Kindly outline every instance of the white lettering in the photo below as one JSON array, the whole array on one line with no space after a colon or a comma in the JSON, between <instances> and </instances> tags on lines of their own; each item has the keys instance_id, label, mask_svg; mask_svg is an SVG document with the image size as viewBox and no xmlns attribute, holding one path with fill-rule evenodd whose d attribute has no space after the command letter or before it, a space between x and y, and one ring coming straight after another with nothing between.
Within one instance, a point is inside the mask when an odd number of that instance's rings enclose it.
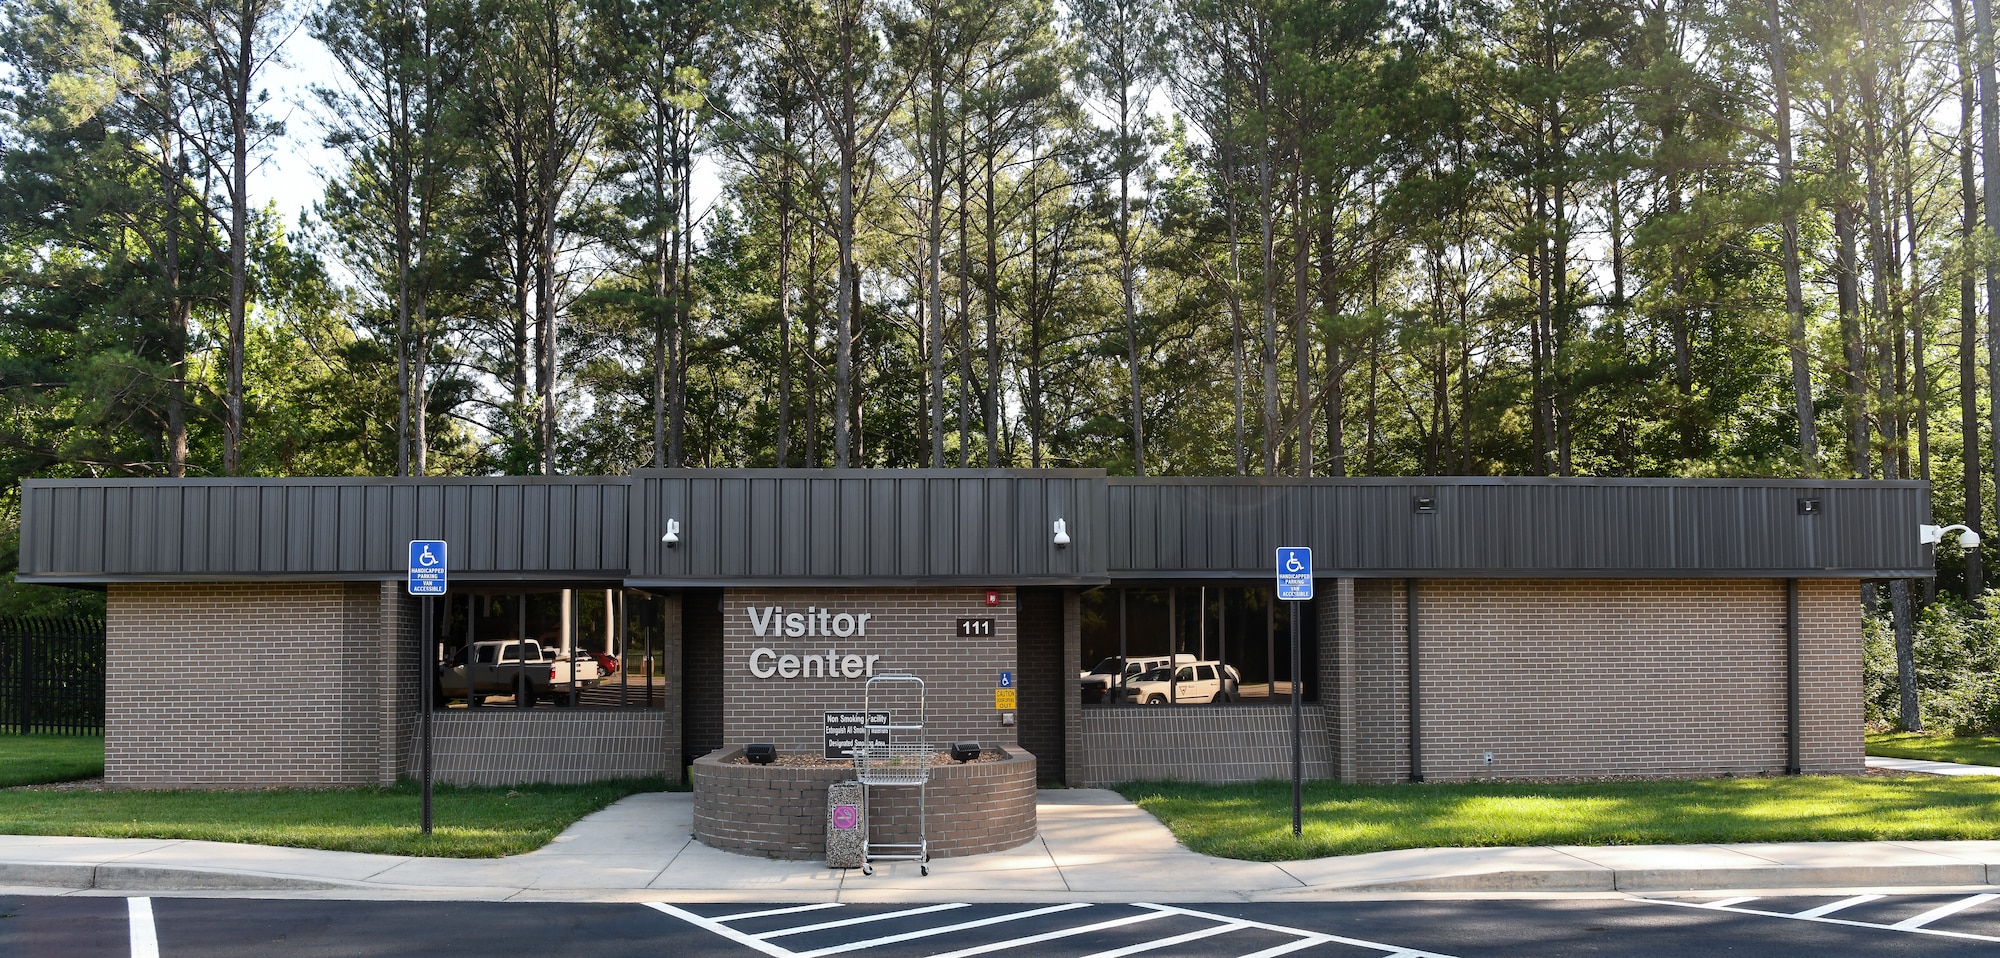
<instances>
[{"instance_id":1,"label":"white lettering","mask_svg":"<svg viewBox=\"0 0 2000 958\"><path fill-rule=\"evenodd\" d=\"M805 635L805 616L800 613L785 613L785 634L789 637L799 637Z\"/></svg>"},{"instance_id":2,"label":"white lettering","mask_svg":"<svg viewBox=\"0 0 2000 958\"><path fill-rule=\"evenodd\" d=\"M802 674L804 678L826 677L825 662L819 655L802 656Z\"/></svg>"},{"instance_id":3,"label":"white lettering","mask_svg":"<svg viewBox=\"0 0 2000 958\"><path fill-rule=\"evenodd\" d=\"M809 606L806 615L806 635L810 636L817 635L815 615L816 607Z\"/></svg>"},{"instance_id":4,"label":"white lettering","mask_svg":"<svg viewBox=\"0 0 2000 958\"><path fill-rule=\"evenodd\" d=\"M780 609L777 607L764 607L764 614L760 619L757 609L753 608L747 609L753 630L757 637L762 637L766 634L767 628L771 623L772 617Z\"/></svg>"},{"instance_id":5,"label":"white lettering","mask_svg":"<svg viewBox=\"0 0 2000 958\"><path fill-rule=\"evenodd\" d=\"M870 676L875 675L875 663L883 656L877 655L866 655L866 674Z\"/></svg>"},{"instance_id":6,"label":"white lettering","mask_svg":"<svg viewBox=\"0 0 2000 958\"><path fill-rule=\"evenodd\" d=\"M871 613L860 613L856 615L856 625L857 623L856 635L866 636L866 627L867 621L874 615Z\"/></svg>"},{"instance_id":7,"label":"white lettering","mask_svg":"<svg viewBox=\"0 0 2000 958\"><path fill-rule=\"evenodd\" d=\"M776 654L771 648L757 648L749 656L749 669L754 676L763 679L771 678L775 673L775 669L767 664L760 664L760 660L765 663Z\"/></svg>"},{"instance_id":8,"label":"white lettering","mask_svg":"<svg viewBox=\"0 0 2000 958\"><path fill-rule=\"evenodd\" d=\"M863 656L852 654L848 654L841 659L841 671L848 678L862 677L863 661Z\"/></svg>"},{"instance_id":9,"label":"white lettering","mask_svg":"<svg viewBox=\"0 0 2000 958\"><path fill-rule=\"evenodd\" d=\"M854 615L846 613L841 613L834 617L832 625L832 631L835 636L846 637L853 635L855 627Z\"/></svg>"},{"instance_id":10,"label":"white lettering","mask_svg":"<svg viewBox=\"0 0 2000 958\"><path fill-rule=\"evenodd\" d=\"M799 656L787 654L779 657L777 669L780 676L787 679L797 678L799 674L800 664Z\"/></svg>"}]
</instances>

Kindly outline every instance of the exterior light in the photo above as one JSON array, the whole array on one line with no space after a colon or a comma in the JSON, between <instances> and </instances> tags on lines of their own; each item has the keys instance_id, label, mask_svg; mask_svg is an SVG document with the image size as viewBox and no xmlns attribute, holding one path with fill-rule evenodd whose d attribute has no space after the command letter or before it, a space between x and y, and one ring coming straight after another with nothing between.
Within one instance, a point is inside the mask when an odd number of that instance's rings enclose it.
<instances>
[{"instance_id":1,"label":"exterior light","mask_svg":"<svg viewBox=\"0 0 2000 958\"><path fill-rule=\"evenodd\" d=\"M1065 519L1058 518L1053 521L1053 544L1059 548L1065 547L1072 541L1067 531Z\"/></svg>"},{"instance_id":2,"label":"exterior light","mask_svg":"<svg viewBox=\"0 0 2000 958\"><path fill-rule=\"evenodd\" d=\"M776 757L775 745L770 743L754 743L744 746L744 756L748 762L755 765L771 765Z\"/></svg>"},{"instance_id":3,"label":"exterior light","mask_svg":"<svg viewBox=\"0 0 2000 958\"><path fill-rule=\"evenodd\" d=\"M666 530L661 541L670 547L676 545L680 540L680 525L676 519L668 519L666 525Z\"/></svg>"},{"instance_id":4,"label":"exterior light","mask_svg":"<svg viewBox=\"0 0 2000 958\"><path fill-rule=\"evenodd\" d=\"M980 743L976 741L961 741L952 743L950 750L951 759L961 763L966 763L977 760L980 756L982 751Z\"/></svg>"},{"instance_id":5,"label":"exterior light","mask_svg":"<svg viewBox=\"0 0 2000 958\"><path fill-rule=\"evenodd\" d=\"M1958 542L1962 549L1975 549L1981 544L1981 536L1963 523L1946 526L1920 525L1920 544L1933 545L1941 543L1945 534L1955 531L1959 531Z\"/></svg>"}]
</instances>

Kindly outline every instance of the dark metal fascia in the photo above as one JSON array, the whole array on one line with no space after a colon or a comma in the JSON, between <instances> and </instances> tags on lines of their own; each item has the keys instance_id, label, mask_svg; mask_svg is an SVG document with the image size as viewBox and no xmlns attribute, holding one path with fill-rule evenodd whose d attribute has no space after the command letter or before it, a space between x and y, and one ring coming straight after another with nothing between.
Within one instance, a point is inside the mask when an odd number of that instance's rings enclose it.
<instances>
[{"instance_id":1,"label":"dark metal fascia","mask_svg":"<svg viewBox=\"0 0 2000 958\"><path fill-rule=\"evenodd\" d=\"M930 577L926 576L826 578L800 577L739 577L706 578L629 578L622 580L627 587L665 589L744 587L767 588L813 588L935 586L1010 587L1091 587L1109 585L1110 579L1100 576L1002 577Z\"/></svg>"}]
</instances>

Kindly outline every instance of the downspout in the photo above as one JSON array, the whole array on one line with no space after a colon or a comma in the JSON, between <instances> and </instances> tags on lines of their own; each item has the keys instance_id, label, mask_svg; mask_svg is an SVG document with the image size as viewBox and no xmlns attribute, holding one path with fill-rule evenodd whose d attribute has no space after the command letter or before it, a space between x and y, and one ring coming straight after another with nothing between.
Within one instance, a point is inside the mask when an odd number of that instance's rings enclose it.
<instances>
[{"instance_id":1,"label":"downspout","mask_svg":"<svg viewBox=\"0 0 2000 958\"><path fill-rule=\"evenodd\" d=\"M1417 580L1408 578L1405 583L1406 601L1406 626L1408 675L1409 781L1419 783L1424 781L1421 757L1421 690L1419 660L1419 638Z\"/></svg>"},{"instance_id":2,"label":"downspout","mask_svg":"<svg viewBox=\"0 0 2000 958\"><path fill-rule=\"evenodd\" d=\"M1800 653L1799 630L1799 579L1791 578L1786 583L1787 619L1787 709L1788 743L1786 774L1799 775L1802 771L1800 733Z\"/></svg>"}]
</instances>

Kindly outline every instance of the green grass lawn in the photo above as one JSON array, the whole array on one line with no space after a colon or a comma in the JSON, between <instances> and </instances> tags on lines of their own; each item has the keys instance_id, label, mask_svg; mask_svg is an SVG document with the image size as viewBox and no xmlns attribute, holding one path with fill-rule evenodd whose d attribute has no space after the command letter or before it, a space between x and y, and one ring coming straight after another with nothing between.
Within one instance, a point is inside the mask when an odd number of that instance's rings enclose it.
<instances>
[{"instance_id":1,"label":"green grass lawn","mask_svg":"<svg viewBox=\"0 0 2000 958\"><path fill-rule=\"evenodd\" d=\"M479 858L518 854L539 848L577 820L629 794L662 789L663 781L653 777L574 785L526 785L513 788L436 788L433 835L420 834L420 790L410 782L390 788L238 791L0 791L0 834L191 839L420 856Z\"/></svg>"},{"instance_id":2,"label":"green grass lawn","mask_svg":"<svg viewBox=\"0 0 2000 958\"><path fill-rule=\"evenodd\" d=\"M1720 842L2000 839L2000 778L1856 776L1615 782L1356 786L1310 781L1305 788L1303 836L1294 839L1290 830L1291 786L1282 781L1227 786L1148 782L1119 786L1119 791L1166 823L1182 843L1201 853L1238 859L1280 861L1418 847L1664 844Z\"/></svg>"},{"instance_id":3,"label":"green grass lawn","mask_svg":"<svg viewBox=\"0 0 2000 958\"><path fill-rule=\"evenodd\" d=\"M102 736L39 734L0 734L0 787L67 781L102 776L104 769L104 745Z\"/></svg>"},{"instance_id":4,"label":"green grass lawn","mask_svg":"<svg viewBox=\"0 0 2000 958\"><path fill-rule=\"evenodd\" d=\"M1953 736L1916 733L1871 733L1866 736L1866 750L1869 755L1993 766L2000 766L2000 736L1992 735Z\"/></svg>"}]
</instances>

